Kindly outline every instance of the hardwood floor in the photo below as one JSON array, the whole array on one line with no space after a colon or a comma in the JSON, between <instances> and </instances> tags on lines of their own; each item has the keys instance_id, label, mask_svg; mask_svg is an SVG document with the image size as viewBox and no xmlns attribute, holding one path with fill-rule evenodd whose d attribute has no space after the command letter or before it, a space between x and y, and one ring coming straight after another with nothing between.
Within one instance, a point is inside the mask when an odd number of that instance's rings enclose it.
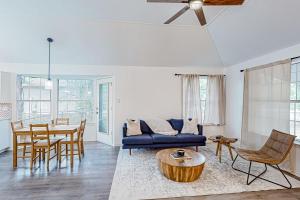
<instances>
[{"instance_id":1,"label":"hardwood floor","mask_svg":"<svg viewBox=\"0 0 300 200\"><path fill-rule=\"evenodd\" d=\"M0 154L0 199L11 200L28 200L26 199L51 200L79 200L106 200L108 199L115 169L119 148L117 147L111 147L100 143L92 142L85 145L85 156L80 164L76 158L73 172L70 168L68 162L62 161L62 168L58 169L55 160L50 161L50 170L48 173L46 167L42 163L40 168L37 167L35 171L31 174L29 168L29 162L19 159L19 168L15 170L12 169L12 156L11 152L4 153ZM300 200L300 189L294 189L290 190L280 190L242 193L233 194L215 195L192 197L170 198L176 200L221 200L228 199L232 200L247 199L252 200L256 199L261 200L280 200L284 199L291 200Z\"/></svg>"},{"instance_id":2,"label":"hardwood floor","mask_svg":"<svg viewBox=\"0 0 300 200\"><path fill-rule=\"evenodd\" d=\"M12 169L12 153L10 152L0 154L0 199L10 200L43 199L59 200L78 199L88 200L97 199L108 199L111 185L115 169L119 148L115 147L111 147L100 143L87 143L85 146L85 156L80 164L76 155L73 172L64 160L62 163L62 168L57 168L56 161L55 159L51 160L50 165L50 171L47 172L46 166L42 165L30 174L29 163L30 162L19 159L19 168L15 170Z\"/></svg>"}]
</instances>

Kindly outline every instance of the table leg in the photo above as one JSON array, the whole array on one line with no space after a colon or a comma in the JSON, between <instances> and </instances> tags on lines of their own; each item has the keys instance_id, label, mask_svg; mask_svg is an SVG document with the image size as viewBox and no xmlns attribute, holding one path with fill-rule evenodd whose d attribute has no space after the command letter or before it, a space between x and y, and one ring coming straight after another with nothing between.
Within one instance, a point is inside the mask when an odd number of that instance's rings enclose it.
<instances>
[{"instance_id":1,"label":"table leg","mask_svg":"<svg viewBox=\"0 0 300 200\"><path fill-rule=\"evenodd\" d=\"M13 135L13 168L17 168L17 136L14 132Z\"/></svg>"},{"instance_id":2,"label":"table leg","mask_svg":"<svg viewBox=\"0 0 300 200\"><path fill-rule=\"evenodd\" d=\"M222 153L222 144L219 144L219 161L221 164L221 161L222 157L221 159Z\"/></svg>"},{"instance_id":3,"label":"table leg","mask_svg":"<svg viewBox=\"0 0 300 200\"><path fill-rule=\"evenodd\" d=\"M217 142L216 155L217 156L218 156L219 148L220 143L218 142Z\"/></svg>"},{"instance_id":4,"label":"table leg","mask_svg":"<svg viewBox=\"0 0 300 200\"><path fill-rule=\"evenodd\" d=\"M74 135L72 132L71 136L70 151L70 155L71 159L70 160L71 164L71 168L73 168L74 154Z\"/></svg>"},{"instance_id":5,"label":"table leg","mask_svg":"<svg viewBox=\"0 0 300 200\"><path fill-rule=\"evenodd\" d=\"M232 149L230 144L228 144L228 147L230 155L232 160L235 160L233 158Z\"/></svg>"}]
</instances>

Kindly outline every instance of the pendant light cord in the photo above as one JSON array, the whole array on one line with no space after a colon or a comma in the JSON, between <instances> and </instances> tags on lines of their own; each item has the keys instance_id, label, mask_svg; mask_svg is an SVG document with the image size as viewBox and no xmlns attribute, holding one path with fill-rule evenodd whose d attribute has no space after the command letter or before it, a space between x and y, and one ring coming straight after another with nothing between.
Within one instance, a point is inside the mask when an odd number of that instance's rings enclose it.
<instances>
[{"instance_id":1,"label":"pendant light cord","mask_svg":"<svg viewBox=\"0 0 300 200\"><path fill-rule=\"evenodd\" d=\"M53 39L51 38L47 38L47 40L49 43L49 52L48 56L49 54L48 67L48 80L52 80L50 78L50 74L51 60L51 54L50 53L51 49L50 48L51 42L53 42Z\"/></svg>"}]
</instances>

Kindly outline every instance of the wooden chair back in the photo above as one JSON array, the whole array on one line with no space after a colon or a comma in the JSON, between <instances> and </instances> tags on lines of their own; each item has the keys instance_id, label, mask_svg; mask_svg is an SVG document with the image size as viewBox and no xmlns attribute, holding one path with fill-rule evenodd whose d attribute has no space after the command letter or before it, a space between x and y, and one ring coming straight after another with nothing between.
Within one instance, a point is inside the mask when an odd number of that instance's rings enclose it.
<instances>
[{"instance_id":1,"label":"wooden chair back","mask_svg":"<svg viewBox=\"0 0 300 200\"><path fill-rule=\"evenodd\" d=\"M69 118L56 118L55 123L55 125L69 125Z\"/></svg>"},{"instance_id":2,"label":"wooden chair back","mask_svg":"<svg viewBox=\"0 0 300 200\"><path fill-rule=\"evenodd\" d=\"M86 118L85 120L81 120L79 131L79 139L82 140L83 140L83 137L85 129L86 123Z\"/></svg>"},{"instance_id":3,"label":"wooden chair back","mask_svg":"<svg viewBox=\"0 0 300 200\"><path fill-rule=\"evenodd\" d=\"M17 131L16 130L24 128L23 123L23 122L21 119L20 121L12 122L11 123L11 127L13 132Z\"/></svg>"},{"instance_id":4,"label":"wooden chair back","mask_svg":"<svg viewBox=\"0 0 300 200\"><path fill-rule=\"evenodd\" d=\"M48 124L30 124L31 141L32 144L40 140L46 140L44 141L48 143L49 147L50 145L50 141L49 128Z\"/></svg>"}]
</instances>

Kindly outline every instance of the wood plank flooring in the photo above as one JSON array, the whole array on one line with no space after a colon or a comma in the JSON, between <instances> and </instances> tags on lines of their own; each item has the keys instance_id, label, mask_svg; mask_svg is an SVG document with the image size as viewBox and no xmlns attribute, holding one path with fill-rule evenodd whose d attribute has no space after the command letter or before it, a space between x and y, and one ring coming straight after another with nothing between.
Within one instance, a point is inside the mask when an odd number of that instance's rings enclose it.
<instances>
[{"instance_id":1,"label":"wood plank flooring","mask_svg":"<svg viewBox=\"0 0 300 200\"><path fill-rule=\"evenodd\" d=\"M111 147L100 143L92 142L85 145L86 154L81 163L76 158L73 172L69 166L69 162L63 161L61 169L57 168L56 161L52 160L49 173L43 164L31 173L29 169L29 162L19 159L19 168L15 170L12 169L12 156L11 152L4 153L0 154L0 199L7 200L56 200L95 200L106 200L108 199L115 169L119 148L117 147ZM256 199L261 200L300 200L300 189L294 189L290 190L280 190L242 193L193 197L187 197L164 199L165 200L221 200L228 199L232 200L247 199L252 200Z\"/></svg>"},{"instance_id":2,"label":"wood plank flooring","mask_svg":"<svg viewBox=\"0 0 300 200\"><path fill-rule=\"evenodd\" d=\"M81 162L79 162L76 155L73 172L70 168L68 162L62 161L62 168L57 168L56 161L55 159L50 161L50 171L48 172L43 164L31 174L29 168L29 162L19 159L19 168L15 170L12 169L12 156L11 152L0 154L0 199L7 200L25 200L29 199L34 200L38 199L39 200L59 200L80 199L84 200L101 199L108 199L111 185L115 169L119 148L115 147L111 147L100 143L87 143L85 146L85 156Z\"/></svg>"}]
</instances>

